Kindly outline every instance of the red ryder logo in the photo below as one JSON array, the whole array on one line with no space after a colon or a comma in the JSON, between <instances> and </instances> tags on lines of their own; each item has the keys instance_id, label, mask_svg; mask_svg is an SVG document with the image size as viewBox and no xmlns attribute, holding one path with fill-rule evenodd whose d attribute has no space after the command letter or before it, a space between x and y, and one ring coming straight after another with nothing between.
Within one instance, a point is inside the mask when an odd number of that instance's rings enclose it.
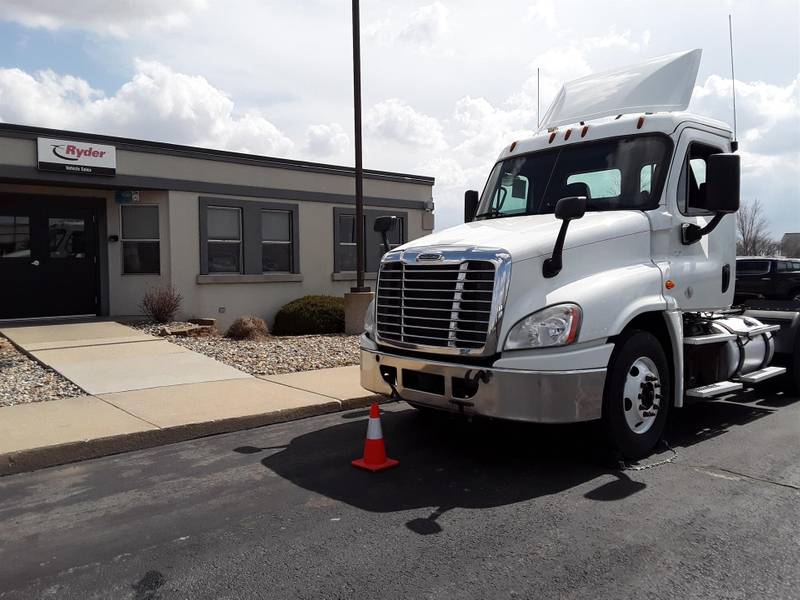
<instances>
[{"instance_id":1,"label":"red ryder logo","mask_svg":"<svg viewBox=\"0 0 800 600\"><path fill-rule=\"evenodd\" d=\"M115 175L116 169L116 150L114 146L95 144L96 143L43 138L37 138L38 168L42 170L83 175Z\"/></svg>"},{"instance_id":2,"label":"red ryder logo","mask_svg":"<svg viewBox=\"0 0 800 600\"><path fill-rule=\"evenodd\" d=\"M75 161L79 160L82 157L96 157L94 158L105 156L106 152L105 150L97 150L91 146L82 148L74 144L56 144L52 146L52 151L57 157L68 160Z\"/></svg>"}]
</instances>

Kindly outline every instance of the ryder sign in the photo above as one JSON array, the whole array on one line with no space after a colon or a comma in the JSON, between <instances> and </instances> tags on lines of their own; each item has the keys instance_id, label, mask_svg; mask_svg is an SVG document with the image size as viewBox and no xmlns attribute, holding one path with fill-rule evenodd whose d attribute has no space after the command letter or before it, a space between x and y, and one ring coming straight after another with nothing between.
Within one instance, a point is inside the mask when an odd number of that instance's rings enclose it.
<instances>
[{"instance_id":1,"label":"ryder sign","mask_svg":"<svg viewBox=\"0 0 800 600\"><path fill-rule=\"evenodd\" d=\"M79 174L114 176L116 171L116 154L114 146L102 145L89 142L81 142L44 138L37 138L38 166L40 170L64 172Z\"/></svg>"}]
</instances>

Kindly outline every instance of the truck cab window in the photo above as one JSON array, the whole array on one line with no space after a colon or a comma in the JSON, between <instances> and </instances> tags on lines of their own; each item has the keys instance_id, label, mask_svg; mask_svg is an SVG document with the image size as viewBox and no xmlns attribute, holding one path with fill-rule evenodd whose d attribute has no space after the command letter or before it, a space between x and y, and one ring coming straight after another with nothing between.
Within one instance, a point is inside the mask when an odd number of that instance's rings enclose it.
<instances>
[{"instance_id":1,"label":"truck cab window","mask_svg":"<svg viewBox=\"0 0 800 600\"><path fill-rule=\"evenodd\" d=\"M691 207L700 204L706 189L706 162L709 155L722 152L720 148L698 143L691 143L688 148L686 160L681 171L678 187L678 204L680 212L687 216L711 214L709 212Z\"/></svg>"},{"instance_id":2,"label":"truck cab window","mask_svg":"<svg viewBox=\"0 0 800 600\"><path fill-rule=\"evenodd\" d=\"M643 166L640 172L640 183L639 188L641 192L645 192L652 193L652 187L655 176L656 164L649 164Z\"/></svg>"},{"instance_id":3,"label":"truck cab window","mask_svg":"<svg viewBox=\"0 0 800 600\"><path fill-rule=\"evenodd\" d=\"M567 179L567 184L582 183L586 184L593 199L618 197L621 193L621 173L619 169L613 169L570 175Z\"/></svg>"},{"instance_id":4,"label":"truck cab window","mask_svg":"<svg viewBox=\"0 0 800 600\"><path fill-rule=\"evenodd\" d=\"M553 214L557 200L574 194L579 184L588 196L587 211L621 210L647 210L657 207L666 169L661 168L669 158L672 144L666 136L645 134L629 138L576 144L530 153L498 162L492 171L480 201L476 219L516 216L526 214Z\"/></svg>"}]
</instances>

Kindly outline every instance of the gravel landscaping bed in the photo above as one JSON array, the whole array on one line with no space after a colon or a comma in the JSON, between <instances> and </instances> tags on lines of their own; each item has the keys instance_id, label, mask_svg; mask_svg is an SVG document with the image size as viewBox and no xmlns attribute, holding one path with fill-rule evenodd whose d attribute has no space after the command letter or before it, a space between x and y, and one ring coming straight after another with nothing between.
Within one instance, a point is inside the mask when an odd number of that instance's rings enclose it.
<instances>
[{"instance_id":1,"label":"gravel landscaping bed","mask_svg":"<svg viewBox=\"0 0 800 600\"><path fill-rule=\"evenodd\" d=\"M198 338L169 336L163 339L215 359L221 362L253 375L274 375L316 369L356 365L359 361L358 335L331 334L333 335L272 336L263 341L237 341L220 336L196 337ZM163 325L147 323L132 324L132 326L152 335L157 335ZM182 325L179 323L172 323L168 326Z\"/></svg>"},{"instance_id":2,"label":"gravel landscaping bed","mask_svg":"<svg viewBox=\"0 0 800 600\"><path fill-rule=\"evenodd\" d=\"M33 360L19 351L9 342L0 337L0 406L10 406L18 404L37 402L84 395L84 391L54 371Z\"/></svg>"}]
</instances>

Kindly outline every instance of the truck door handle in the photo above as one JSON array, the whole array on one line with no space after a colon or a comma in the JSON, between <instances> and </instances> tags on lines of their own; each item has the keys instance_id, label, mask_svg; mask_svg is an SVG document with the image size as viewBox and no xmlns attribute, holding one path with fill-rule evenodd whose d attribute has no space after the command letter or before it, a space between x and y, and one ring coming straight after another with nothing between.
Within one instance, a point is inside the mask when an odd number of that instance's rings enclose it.
<instances>
[{"instance_id":1,"label":"truck door handle","mask_svg":"<svg viewBox=\"0 0 800 600\"><path fill-rule=\"evenodd\" d=\"M30 264L34 266L38 266L40 265L40 261L38 260L33 260Z\"/></svg>"},{"instance_id":2,"label":"truck door handle","mask_svg":"<svg viewBox=\"0 0 800 600\"><path fill-rule=\"evenodd\" d=\"M761 280L764 281L770 281L770 278L768 277L762 277Z\"/></svg>"}]
</instances>

